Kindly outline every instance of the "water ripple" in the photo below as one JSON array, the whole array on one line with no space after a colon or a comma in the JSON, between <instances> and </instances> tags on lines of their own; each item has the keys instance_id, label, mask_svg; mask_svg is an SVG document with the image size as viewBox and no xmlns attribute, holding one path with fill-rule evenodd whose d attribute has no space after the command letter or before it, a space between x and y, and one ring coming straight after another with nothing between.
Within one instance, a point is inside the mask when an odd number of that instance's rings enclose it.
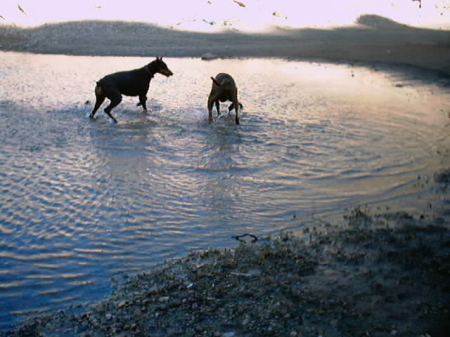
<instances>
[{"instance_id":1,"label":"water ripple","mask_svg":"<svg viewBox=\"0 0 450 337\"><path fill-rule=\"evenodd\" d=\"M350 70L357 78L371 78L368 82L353 81L348 67L328 65L326 77L320 65L290 62L295 72L285 72L286 62L274 60L222 60L209 63L186 59L169 59L168 63L177 76L168 80L155 76L149 95L149 111L145 113L136 108L136 99L127 98L113 111L120 123L112 126L101 112L94 121L84 118L93 106L84 102L94 99L92 84L99 78L91 74L105 74L117 69L139 67L146 60L136 58L77 58L77 72L72 69L67 57L2 53L5 86L0 103L0 293L4 306L0 311L0 329L30 314L100 298L110 291L109 280L115 273L143 271L166 259L182 255L191 249L232 245L231 236L248 232L262 235L297 226L314 213L327 213L364 203L391 203L403 200L414 206L423 190L413 187L418 175L429 176L446 164L438 154L438 148L448 145L448 117L441 112L450 102L445 89L435 88L431 91L417 83L407 88L396 88L385 74L355 67ZM244 107L240 125L235 125L232 114L208 123L205 102L211 84L209 77L220 71L232 71L237 78ZM322 72L323 76L304 78L304 73ZM53 95L65 87L72 88L63 95ZM47 69L53 69L55 76L46 76ZM23 57L32 62L19 62ZM190 90L174 90L174 86Z\"/></svg>"}]
</instances>

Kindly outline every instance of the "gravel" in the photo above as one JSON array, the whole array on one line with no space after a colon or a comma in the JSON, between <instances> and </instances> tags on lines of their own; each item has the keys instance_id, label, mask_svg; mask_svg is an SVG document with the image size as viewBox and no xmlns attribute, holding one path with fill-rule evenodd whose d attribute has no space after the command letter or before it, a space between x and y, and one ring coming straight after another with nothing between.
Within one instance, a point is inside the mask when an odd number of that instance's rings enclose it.
<instances>
[{"instance_id":1,"label":"gravel","mask_svg":"<svg viewBox=\"0 0 450 337\"><path fill-rule=\"evenodd\" d=\"M212 249L202 252L193 252L181 259L170 261L153 270L132 277L109 297L86 308L82 313L74 314L63 311L32 318L16 330L2 336L112 336L116 337L135 336L300 336L307 337L330 336L366 336L445 337L450 328L450 231L443 223L414 217L405 213L374 215L358 208L346 215L347 227L338 229L330 224L324 224L321 231L305 225L302 236L284 233L277 237L258 238L257 242L252 236L239 237L240 243L233 249Z\"/></svg>"}]
</instances>

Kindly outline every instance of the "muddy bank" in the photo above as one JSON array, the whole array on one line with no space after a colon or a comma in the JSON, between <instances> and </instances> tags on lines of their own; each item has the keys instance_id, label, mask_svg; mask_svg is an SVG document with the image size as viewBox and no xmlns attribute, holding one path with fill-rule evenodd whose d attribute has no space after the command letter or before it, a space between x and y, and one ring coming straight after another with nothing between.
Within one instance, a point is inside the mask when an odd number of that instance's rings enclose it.
<instances>
[{"instance_id":1,"label":"muddy bank","mask_svg":"<svg viewBox=\"0 0 450 337\"><path fill-rule=\"evenodd\" d=\"M305 226L302 238L286 233L276 238L261 238L243 237L235 249L195 252L182 259L169 262L154 270L135 276L119 288L107 299L84 309L82 313L74 314L62 311L54 314L32 319L16 331L7 333L2 336L259 336L302 336L306 337L329 336L422 336L445 337L449 329L450 307L450 232L442 220L417 219L406 213L371 215L368 211L358 208L346 215L347 225L342 229L337 230L325 224L320 232L313 226Z\"/></svg>"}]
</instances>

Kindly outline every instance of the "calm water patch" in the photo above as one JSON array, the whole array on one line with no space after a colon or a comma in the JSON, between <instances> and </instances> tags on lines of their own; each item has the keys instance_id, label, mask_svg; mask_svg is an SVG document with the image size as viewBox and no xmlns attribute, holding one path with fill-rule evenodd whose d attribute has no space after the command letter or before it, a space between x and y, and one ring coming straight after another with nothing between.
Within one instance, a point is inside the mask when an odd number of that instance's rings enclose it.
<instances>
[{"instance_id":1,"label":"calm water patch","mask_svg":"<svg viewBox=\"0 0 450 337\"><path fill-rule=\"evenodd\" d=\"M284 230L301 231L302 223L315 217L339 219L344 209L364 204L383 205L421 213L426 207L427 184L418 184L418 177L432 177L435 172L449 166L448 156L442 155L449 146L449 90L434 84L396 77L388 73L366 68L275 60L222 60L207 62L190 59L166 59L175 75L168 79L158 75L152 81L149 96L149 113L136 108L137 98L127 98L112 112L120 123L112 125L101 110L93 122L84 116L91 111L95 81L110 72L142 67L152 58L80 57L1 53L0 142L0 208L0 330L31 314L60 308L102 298L111 291L111 279L126 273L142 272L169 258L178 257L193 249L235 245L231 236L249 232L256 235L274 234ZM209 76L228 71L237 80L244 109L240 125L235 126L233 116L217 119L210 125L207 120L206 101L211 84Z\"/></svg>"}]
</instances>

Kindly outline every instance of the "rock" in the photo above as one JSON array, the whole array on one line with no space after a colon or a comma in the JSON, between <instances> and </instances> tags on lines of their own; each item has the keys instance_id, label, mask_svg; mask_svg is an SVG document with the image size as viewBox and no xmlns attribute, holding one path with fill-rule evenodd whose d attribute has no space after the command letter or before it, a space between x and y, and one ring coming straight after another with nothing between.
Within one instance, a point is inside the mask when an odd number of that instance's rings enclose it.
<instances>
[{"instance_id":1,"label":"rock","mask_svg":"<svg viewBox=\"0 0 450 337\"><path fill-rule=\"evenodd\" d=\"M79 335L81 337L93 337L95 335L93 331L86 331L88 332L84 332Z\"/></svg>"},{"instance_id":2,"label":"rock","mask_svg":"<svg viewBox=\"0 0 450 337\"><path fill-rule=\"evenodd\" d=\"M204 53L201 57L201 59L206 61L218 59L219 58L218 55L211 53Z\"/></svg>"},{"instance_id":3,"label":"rock","mask_svg":"<svg viewBox=\"0 0 450 337\"><path fill-rule=\"evenodd\" d=\"M235 337L236 335L237 334L233 331L231 332L227 332L223 333L223 337Z\"/></svg>"},{"instance_id":4,"label":"rock","mask_svg":"<svg viewBox=\"0 0 450 337\"><path fill-rule=\"evenodd\" d=\"M235 0L233 0L234 2L235 3L241 7L245 7L247 6L243 3L239 1Z\"/></svg>"},{"instance_id":5,"label":"rock","mask_svg":"<svg viewBox=\"0 0 450 337\"><path fill-rule=\"evenodd\" d=\"M280 18L288 19L287 16L282 16L280 12L276 11L275 11L271 14L274 16Z\"/></svg>"}]
</instances>

